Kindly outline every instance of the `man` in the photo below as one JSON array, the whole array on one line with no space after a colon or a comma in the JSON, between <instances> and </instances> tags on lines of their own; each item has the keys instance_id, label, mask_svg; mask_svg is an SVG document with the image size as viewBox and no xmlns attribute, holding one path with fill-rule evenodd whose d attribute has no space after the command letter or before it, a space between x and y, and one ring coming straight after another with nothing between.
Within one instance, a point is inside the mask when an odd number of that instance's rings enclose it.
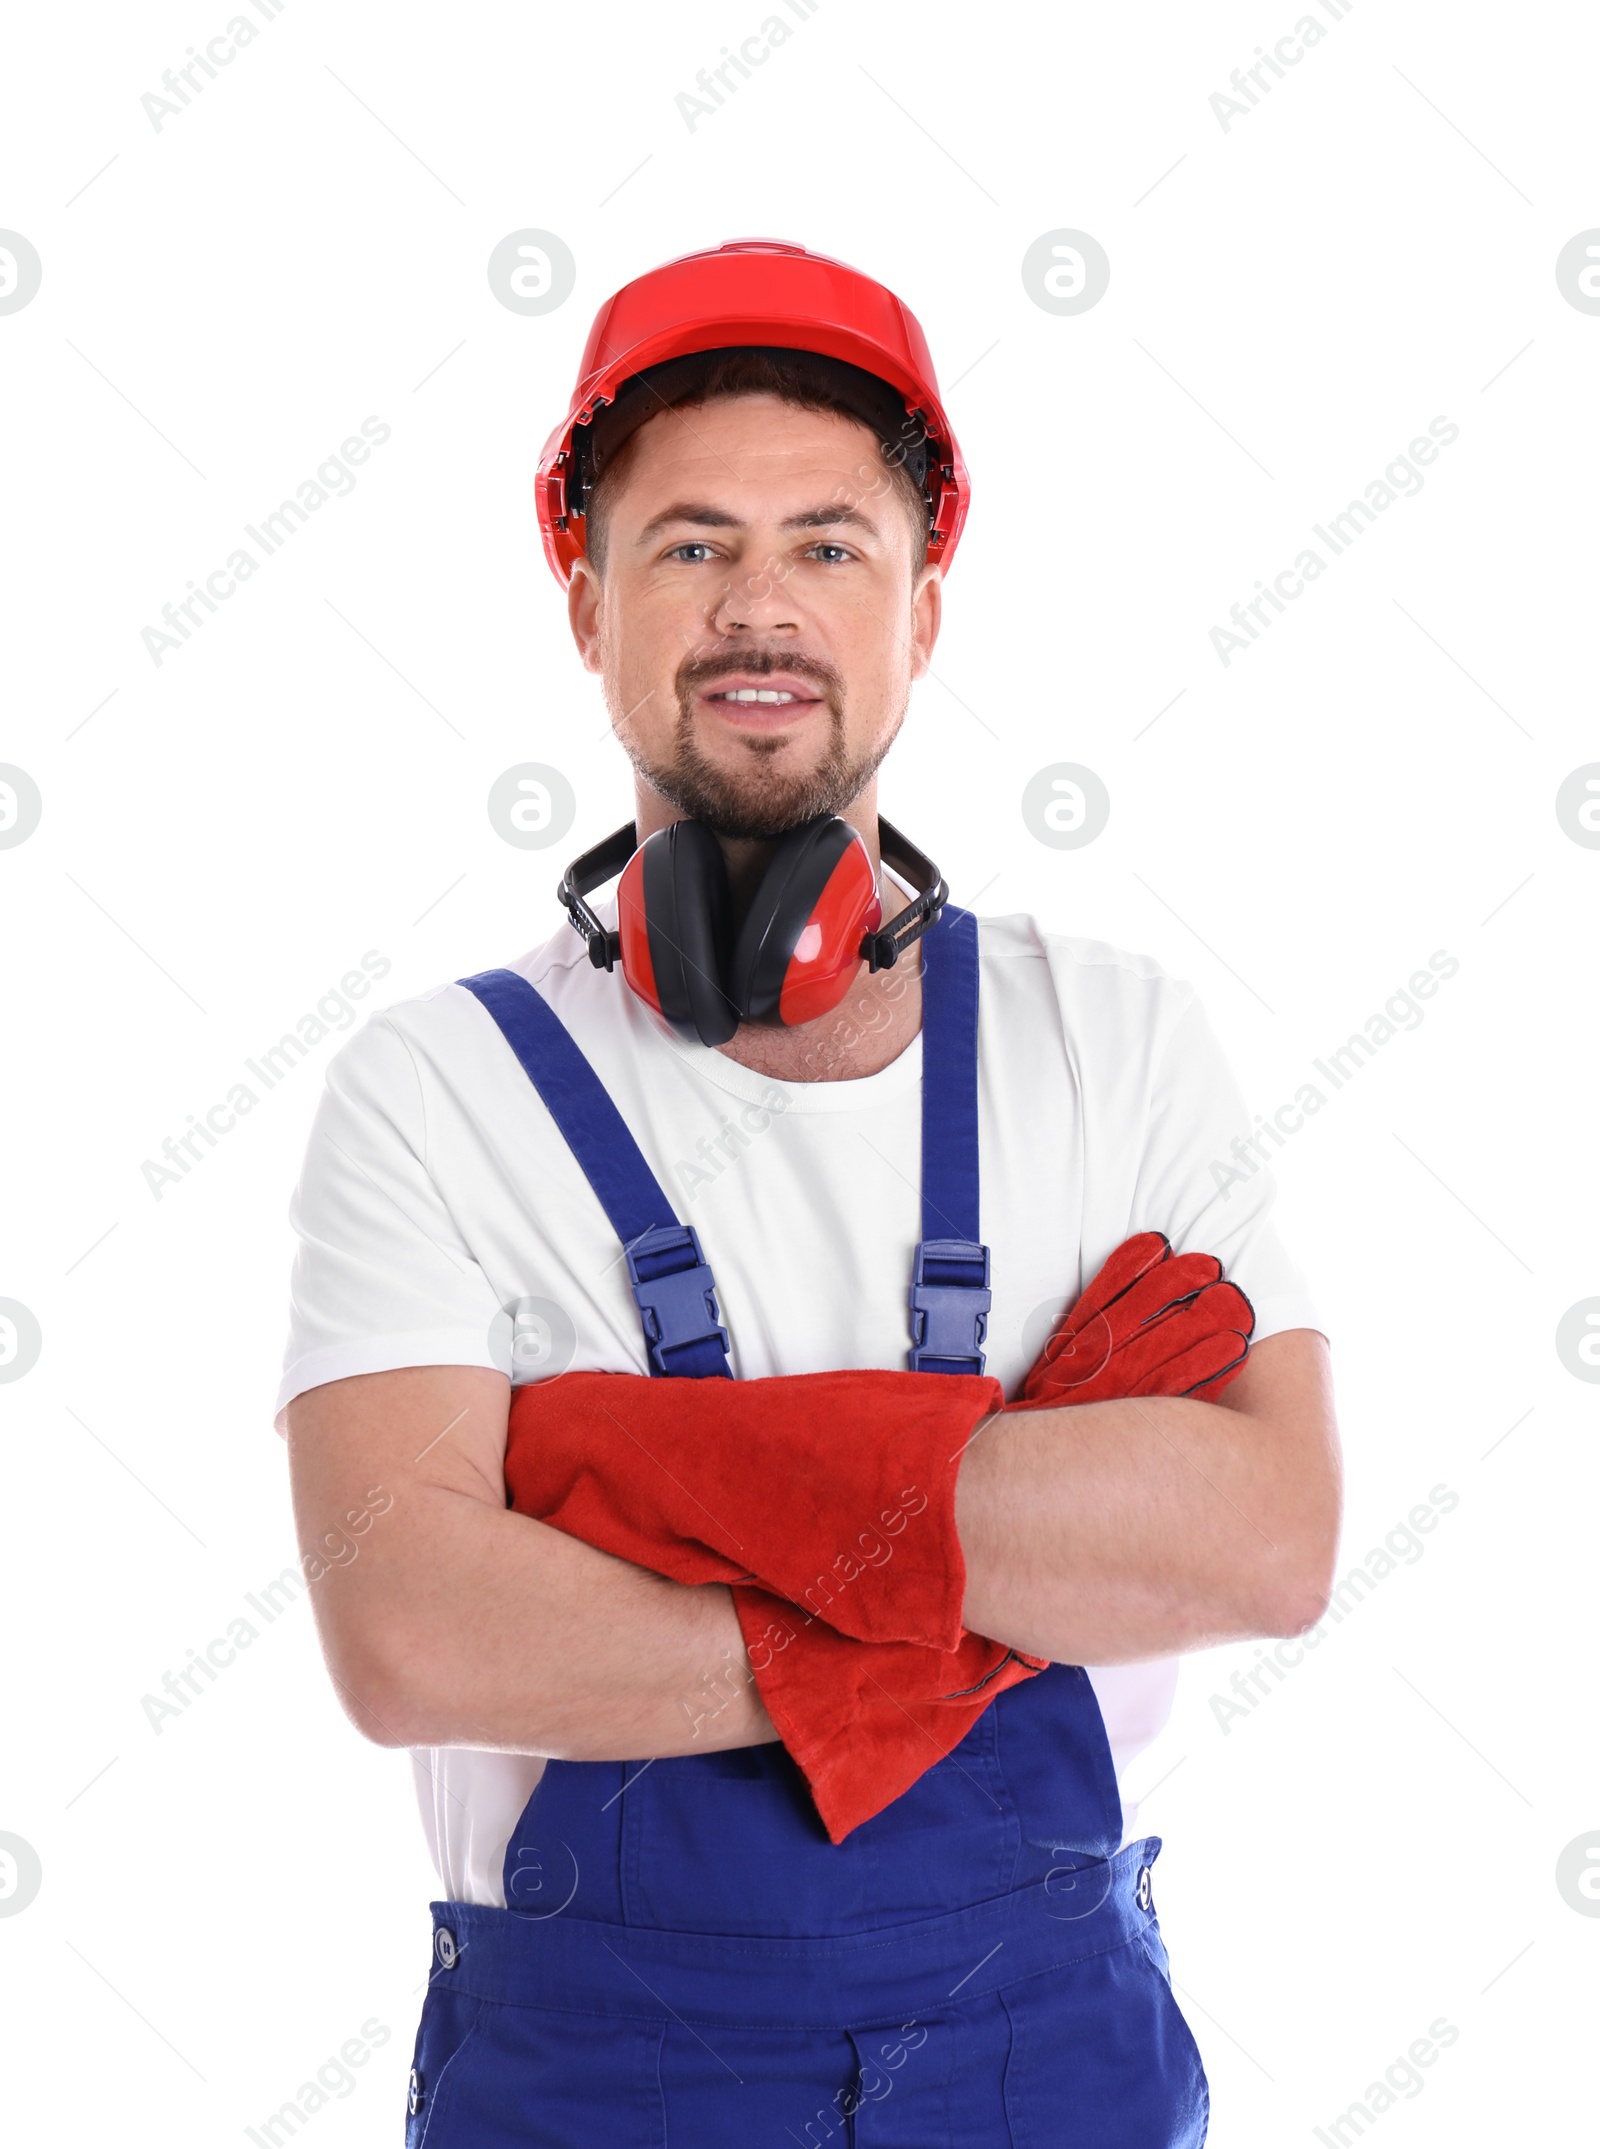
<instances>
[{"instance_id":1,"label":"man","mask_svg":"<svg viewBox=\"0 0 1600 2149\"><path fill-rule=\"evenodd\" d=\"M1172 1997L1149 1885L1157 1838L1129 1839L1116 1776L1161 1727L1184 1649L1304 1631L1325 1609L1339 1530L1339 1463L1325 1340L1267 1216L1267 1173L1219 1197L1210 1169L1249 1120L1193 992L1138 955L946 904L936 870L878 818L876 774L932 655L967 485L919 328L881 286L792 246L746 241L651 272L608 302L540 474L540 516L577 645L634 768L634 825L563 884L574 923L515 964L388 1009L336 1057L297 1192L293 1327L280 1403L304 1541L353 1508L375 1517L316 1595L323 1647L352 1721L378 1744L411 1747L443 1896L409 2102L408 2144L1012 2143L1199 2144L1209 2104L1198 2052ZM1191 1323L1208 1299L1168 1257L1251 1302L1199 1376L1103 1379L1118 1309L1172 1273L1160 1319ZM1110 1299L1064 1344L1054 1387L1028 1371L1052 1318ZM914 1453L921 1479L871 1515L849 1503ZM591 908L587 888L627 862L618 897ZM983 1658L976 1679L953 1675L954 1646Z\"/></svg>"}]
</instances>

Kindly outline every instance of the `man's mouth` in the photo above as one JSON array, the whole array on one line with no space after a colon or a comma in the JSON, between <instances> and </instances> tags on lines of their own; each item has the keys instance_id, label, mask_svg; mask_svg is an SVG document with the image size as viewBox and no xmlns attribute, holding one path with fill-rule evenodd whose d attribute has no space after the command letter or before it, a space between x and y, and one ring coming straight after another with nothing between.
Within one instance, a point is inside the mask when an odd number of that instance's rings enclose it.
<instances>
[{"instance_id":1,"label":"man's mouth","mask_svg":"<svg viewBox=\"0 0 1600 2149\"><path fill-rule=\"evenodd\" d=\"M746 726L767 727L813 713L825 703L815 688L797 675L758 676L734 675L702 688L700 698L725 718Z\"/></svg>"},{"instance_id":2,"label":"man's mouth","mask_svg":"<svg viewBox=\"0 0 1600 2149\"><path fill-rule=\"evenodd\" d=\"M797 673L724 673L724 677L699 689L703 697L730 709L790 709L823 699L809 681Z\"/></svg>"}]
</instances>

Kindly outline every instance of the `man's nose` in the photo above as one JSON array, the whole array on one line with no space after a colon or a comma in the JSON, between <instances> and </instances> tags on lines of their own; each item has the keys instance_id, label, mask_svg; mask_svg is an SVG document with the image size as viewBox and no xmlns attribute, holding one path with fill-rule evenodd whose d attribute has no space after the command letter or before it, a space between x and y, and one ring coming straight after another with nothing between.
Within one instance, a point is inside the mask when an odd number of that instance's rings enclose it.
<instances>
[{"instance_id":1,"label":"man's nose","mask_svg":"<svg viewBox=\"0 0 1600 2149\"><path fill-rule=\"evenodd\" d=\"M799 631L798 609L775 561L764 566L739 572L723 589L710 619L714 631L724 638L751 632L786 634Z\"/></svg>"}]
</instances>

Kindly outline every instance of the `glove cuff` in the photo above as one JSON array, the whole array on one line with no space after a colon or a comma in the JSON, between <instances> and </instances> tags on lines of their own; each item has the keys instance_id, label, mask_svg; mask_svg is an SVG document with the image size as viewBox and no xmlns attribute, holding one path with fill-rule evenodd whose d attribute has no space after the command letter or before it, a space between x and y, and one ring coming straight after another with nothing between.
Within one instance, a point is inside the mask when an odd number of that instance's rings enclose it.
<instances>
[{"instance_id":1,"label":"glove cuff","mask_svg":"<svg viewBox=\"0 0 1600 2149\"><path fill-rule=\"evenodd\" d=\"M982 1636L963 1632L954 1651L938 1651L907 1644L870 1645L848 1639L763 1590L737 1585L732 1592L759 1693L783 1744L804 1779L831 1842L838 1844L856 1828L882 1811L956 1747L997 1695L1046 1667L1047 1660L1024 1655Z\"/></svg>"}]
</instances>

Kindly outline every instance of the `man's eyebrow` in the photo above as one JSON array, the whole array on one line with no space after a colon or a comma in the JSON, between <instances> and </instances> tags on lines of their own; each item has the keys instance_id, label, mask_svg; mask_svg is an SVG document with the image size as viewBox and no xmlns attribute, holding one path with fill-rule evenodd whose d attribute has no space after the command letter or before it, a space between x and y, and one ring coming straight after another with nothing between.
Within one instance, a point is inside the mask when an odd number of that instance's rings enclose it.
<instances>
[{"instance_id":1,"label":"man's eyebrow","mask_svg":"<svg viewBox=\"0 0 1600 2149\"><path fill-rule=\"evenodd\" d=\"M695 502L676 502L657 514L640 532L638 542L646 542L669 526L676 524L713 528L744 528L741 519L729 512L708 504Z\"/></svg>"},{"instance_id":2,"label":"man's eyebrow","mask_svg":"<svg viewBox=\"0 0 1600 2149\"><path fill-rule=\"evenodd\" d=\"M829 504L786 518L782 525L784 529L806 529L844 526L859 528L872 535L878 534L878 526L872 518L853 506Z\"/></svg>"},{"instance_id":3,"label":"man's eyebrow","mask_svg":"<svg viewBox=\"0 0 1600 2149\"><path fill-rule=\"evenodd\" d=\"M660 512L640 531L637 542L644 545L673 525L721 529L740 529L747 527L741 517L707 503L695 502L676 502ZM787 531L837 527L853 527L875 536L879 533L877 522L857 508L847 505L830 503L805 510L784 519L781 527Z\"/></svg>"}]
</instances>

